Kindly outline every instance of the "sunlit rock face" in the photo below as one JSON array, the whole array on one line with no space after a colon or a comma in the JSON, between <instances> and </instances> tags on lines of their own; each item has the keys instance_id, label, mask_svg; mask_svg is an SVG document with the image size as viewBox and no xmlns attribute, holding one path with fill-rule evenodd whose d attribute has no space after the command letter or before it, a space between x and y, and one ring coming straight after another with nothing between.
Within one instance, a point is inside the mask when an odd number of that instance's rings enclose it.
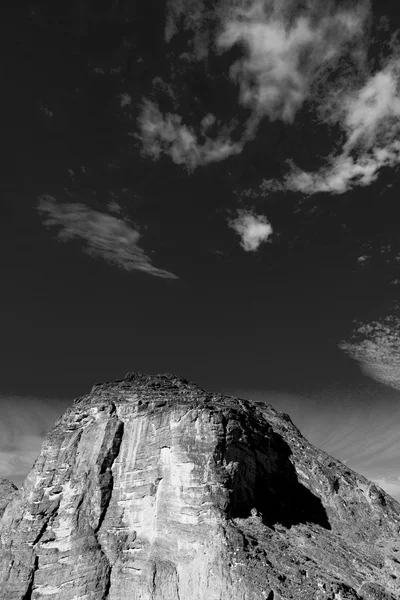
<instances>
[{"instance_id":1,"label":"sunlit rock face","mask_svg":"<svg viewBox=\"0 0 400 600\"><path fill-rule=\"evenodd\" d=\"M287 416L265 404L207 392L181 378L171 375L128 374L123 380L96 385L90 394L76 400L45 440L41 453L18 495L8 504L0 524L0 587L2 600L250 600L397 599L400 579L400 505L373 484L307 442Z\"/></svg>"}]
</instances>

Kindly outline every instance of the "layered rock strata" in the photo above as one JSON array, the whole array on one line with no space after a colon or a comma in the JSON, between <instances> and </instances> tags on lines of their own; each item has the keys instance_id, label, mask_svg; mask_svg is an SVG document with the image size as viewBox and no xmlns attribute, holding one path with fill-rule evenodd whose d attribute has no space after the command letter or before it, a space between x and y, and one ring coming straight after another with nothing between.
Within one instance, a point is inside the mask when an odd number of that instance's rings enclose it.
<instances>
[{"instance_id":1,"label":"layered rock strata","mask_svg":"<svg viewBox=\"0 0 400 600\"><path fill-rule=\"evenodd\" d=\"M400 598L400 505L379 488L307 442L286 414L280 414L266 404L210 393L174 375L151 376L133 373L118 381L95 385L89 395L77 399L48 435L34 467L15 498L7 506L0 525L0 587L2 600L333 600L394 600Z\"/></svg>"}]
</instances>

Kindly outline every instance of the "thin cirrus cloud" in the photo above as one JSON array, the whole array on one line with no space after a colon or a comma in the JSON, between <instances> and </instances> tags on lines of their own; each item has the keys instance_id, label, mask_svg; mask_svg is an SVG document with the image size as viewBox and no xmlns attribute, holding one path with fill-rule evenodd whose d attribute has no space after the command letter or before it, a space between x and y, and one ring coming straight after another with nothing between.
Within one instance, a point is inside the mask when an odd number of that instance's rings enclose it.
<instances>
[{"instance_id":1,"label":"thin cirrus cloud","mask_svg":"<svg viewBox=\"0 0 400 600\"><path fill-rule=\"evenodd\" d=\"M177 278L173 273L155 267L144 251L139 245L140 235L127 221L112 215L94 210L80 203L58 203L52 196L41 196L39 200L38 211L44 216L43 223L46 227L59 227L58 238L61 242L76 239L85 242L84 251L94 257L99 257L112 264L126 271L141 271L157 277L168 278Z\"/></svg>"},{"instance_id":2,"label":"thin cirrus cloud","mask_svg":"<svg viewBox=\"0 0 400 600\"><path fill-rule=\"evenodd\" d=\"M229 226L238 233L241 239L241 247L247 252L255 252L263 242L267 242L273 231L272 227L264 215L257 215L252 212L242 209L237 210L237 217L229 221Z\"/></svg>"},{"instance_id":3,"label":"thin cirrus cloud","mask_svg":"<svg viewBox=\"0 0 400 600\"><path fill-rule=\"evenodd\" d=\"M382 319L360 324L354 328L353 339L343 341L339 344L339 348L345 352L351 357L358 362L361 370L367 375L379 382L389 386L400 391L400 319L392 314Z\"/></svg>"}]
</instances>

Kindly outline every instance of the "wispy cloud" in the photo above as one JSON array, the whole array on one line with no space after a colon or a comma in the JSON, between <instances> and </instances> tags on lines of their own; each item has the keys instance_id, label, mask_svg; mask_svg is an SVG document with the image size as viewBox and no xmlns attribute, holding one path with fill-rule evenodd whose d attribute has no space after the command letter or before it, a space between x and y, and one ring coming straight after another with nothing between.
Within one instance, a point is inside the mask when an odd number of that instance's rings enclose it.
<instances>
[{"instance_id":1,"label":"wispy cloud","mask_svg":"<svg viewBox=\"0 0 400 600\"><path fill-rule=\"evenodd\" d=\"M39 200L38 210L44 217L43 223L47 227L59 226L58 239L64 241L75 239L82 240L85 244L84 249L89 255L102 258L108 262L128 271L142 271L151 275L164 278L177 278L173 273L155 267L144 251L139 245L140 235L126 220L112 215L94 210L80 203L61 203L51 196L41 196Z\"/></svg>"},{"instance_id":2,"label":"wispy cloud","mask_svg":"<svg viewBox=\"0 0 400 600\"><path fill-rule=\"evenodd\" d=\"M215 19L218 12L218 0L214 3L210 3L205 0L167 0L167 13L164 34L165 41L169 43L178 32L182 30L191 32L191 43L189 51L182 51L180 58L198 61L206 59L209 53L213 39L210 24Z\"/></svg>"},{"instance_id":3,"label":"wispy cloud","mask_svg":"<svg viewBox=\"0 0 400 600\"><path fill-rule=\"evenodd\" d=\"M168 44L180 30L189 31L187 53L191 61L207 61L211 52L228 57L227 51L241 49L242 55L233 59L223 76L228 77L236 84L234 101L250 111L246 123L242 123L241 139L233 141L232 127L222 126L211 111L204 119L213 118L213 134L182 119L178 112L163 114L156 102L144 101L139 123L143 153L155 160L166 154L177 164L183 165L190 170L241 153L246 144L257 135L261 121L266 118L292 124L306 102L317 124L325 128L332 125L341 130L342 140L337 136L331 149L323 157L315 155L322 167L308 172L289 160L283 173L278 179L265 179L261 190L296 191L304 194L327 193L341 194L354 187L371 185L383 167L396 167L400 162L400 44L394 37L386 45L387 56L379 64L368 61L372 15L370 0L347 2L305 0L249 0L242 2L231 0L219 0L211 6L203 0L168 0L165 40ZM179 106L179 94L174 94L174 107Z\"/></svg>"},{"instance_id":4,"label":"wispy cloud","mask_svg":"<svg viewBox=\"0 0 400 600\"><path fill-rule=\"evenodd\" d=\"M376 180L382 167L393 167L400 163L400 142L398 138L400 130L400 60L392 58L383 69L368 77L362 86L355 88L348 83L349 89L339 89L333 94L324 99L323 113L326 121L338 123L345 134L345 140L342 147L338 153L333 153L327 158L325 166L315 172L306 172L291 164L289 172L282 181L272 180L264 182L264 189L299 191L308 194L324 192L333 193L342 193L355 186L366 186Z\"/></svg>"},{"instance_id":5,"label":"wispy cloud","mask_svg":"<svg viewBox=\"0 0 400 600\"><path fill-rule=\"evenodd\" d=\"M183 119L179 115L168 113L164 116L156 103L145 100L138 121L140 132L138 136L142 143L142 153L155 160L163 154L170 156L174 163L185 166L190 170L207 163L221 161L234 154L240 153L242 149L241 143L231 142L228 130L222 130L215 139L206 136L206 131L215 120L214 116L210 114L206 115L202 121L201 131L204 141L200 141L193 128L182 123Z\"/></svg>"},{"instance_id":6,"label":"wispy cloud","mask_svg":"<svg viewBox=\"0 0 400 600\"><path fill-rule=\"evenodd\" d=\"M341 8L331 2L317 3L306 2L307 10L298 10L297 2L292 2L253 0L244 6L239 4L228 10L223 23L223 30L218 38L217 43L220 49L228 49L239 43L243 45L246 56L233 64L230 71L231 77L238 82L240 89L240 103L252 108L255 113L261 116L267 115L271 120L280 119L291 123L296 113L306 99L312 95L314 82L336 66L339 59L344 53L354 53L358 47L368 12L368 4L364 2Z\"/></svg>"},{"instance_id":7,"label":"wispy cloud","mask_svg":"<svg viewBox=\"0 0 400 600\"><path fill-rule=\"evenodd\" d=\"M359 363L361 370L370 377L380 382L400 390L400 319L392 314L379 320L373 320L369 322L356 325L354 329L352 340L344 340L339 344L339 348L345 352Z\"/></svg>"},{"instance_id":8,"label":"wispy cloud","mask_svg":"<svg viewBox=\"0 0 400 600\"><path fill-rule=\"evenodd\" d=\"M119 93L120 105L123 109L124 108L131 105L132 101L132 98L130 94L128 93L121 93L120 95Z\"/></svg>"},{"instance_id":9,"label":"wispy cloud","mask_svg":"<svg viewBox=\"0 0 400 600\"><path fill-rule=\"evenodd\" d=\"M252 251L253 252L257 250L262 242L266 242L273 232L272 226L264 215L257 215L252 212L242 209L238 209L236 218L229 220L229 226L237 232L241 238L241 245L246 252Z\"/></svg>"},{"instance_id":10,"label":"wispy cloud","mask_svg":"<svg viewBox=\"0 0 400 600\"><path fill-rule=\"evenodd\" d=\"M338 6L333 0L322 3L313 1L301 2L285 0L250 0L245 3L218 0L211 9L204 0L168 0L165 39L168 44L181 29L192 33L185 57L195 61L206 60L210 52L221 54L240 44L243 50L243 57L233 62L226 74L238 85L239 96L236 100L251 111L240 142L233 142L226 127L214 138L201 141L191 125L182 123L182 118L176 114L162 114L156 104L145 100L139 122L144 153L156 160L162 154L168 154L176 164L183 164L191 169L241 152L245 144L256 134L260 121L265 117L291 122L306 100L315 94L315 84L336 68L341 57L350 55L355 63L363 61L363 38L369 11L369 0L361 0L345 7Z\"/></svg>"}]
</instances>

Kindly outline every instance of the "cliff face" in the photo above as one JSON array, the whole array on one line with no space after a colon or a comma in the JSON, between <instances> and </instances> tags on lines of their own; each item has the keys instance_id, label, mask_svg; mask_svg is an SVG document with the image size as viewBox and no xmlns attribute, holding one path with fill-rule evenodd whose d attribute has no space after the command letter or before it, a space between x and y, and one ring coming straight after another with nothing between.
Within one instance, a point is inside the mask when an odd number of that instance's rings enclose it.
<instances>
[{"instance_id":1,"label":"cliff face","mask_svg":"<svg viewBox=\"0 0 400 600\"><path fill-rule=\"evenodd\" d=\"M286 415L280 414L268 405L206 392L181 378L171 375L128 374L124 380L96 385L90 394L76 400L45 440L42 451L20 492L7 506L0 525L0 587L2 600L275 600L398 599L400 586L400 505L373 484L308 443Z\"/></svg>"},{"instance_id":2,"label":"cliff face","mask_svg":"<svg viewBox=\"0 0 400 600\"><path fill-rule=\"evenodd\" d=\"M11 501L17 493L17 487L10 481L4 478L0 478L0 516L2 516L4 512L6 507Z\"/></svg>"}]
</instances>

